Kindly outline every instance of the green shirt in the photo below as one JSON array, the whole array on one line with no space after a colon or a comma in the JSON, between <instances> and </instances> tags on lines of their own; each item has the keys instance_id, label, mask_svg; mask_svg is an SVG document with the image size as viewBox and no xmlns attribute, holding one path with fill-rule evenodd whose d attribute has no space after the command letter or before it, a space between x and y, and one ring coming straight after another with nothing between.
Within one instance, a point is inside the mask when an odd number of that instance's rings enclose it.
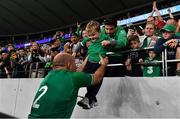
<instances>
[{"instance_id":1,"label":"green shirt","mask_svg":"<svg viewBox=\"0 0 180 119\"><path fill-rule=\"evenodd\" d=\"M85 46L87 42L91 42L89 47L88 48L88 54L87 52L88 57L88 61L96 63L99 63L100 59L99 55L102 55L100 56L105 57L108 49L108 47L103 47L101 43L102 41L108 39L104 37L101 37L99 38L94 41L89 38L84 38L82 42L80 43L84 46Z\"/></svg>"},{"instance_id":2,"label":"green shirt","mask_svg":"<svg viewBox=\"0 0 180 119\"><path fill-rule=\"evenodd\" d=\"M111 37L109 39L110 41L115 40L116 40L117 44L116 43L115 48L119 48L117 49L122 48L124 48L126 46L127 42L127 35L123 27L121 26L117 26L116 31L115 33L110 36L107 34L106 34L104 26L101 30L101 33L102 37Z\"/></svg>"},{"instance_id":3,"label":"green shirt","mask_svg":"<svg viewBox=\"0 0 180 119\"><path fill-rule=\"evenodd\" d=\"M34 100L32 105L31 112L28 118L70 118L77 100L78 91L80 87L84 87L92 85L92 78L91 74L86 74L82 72L74 72L67 70L54 70L50 72L41 83L39 88L37 92Z\"/></svg>"},{"instance_id":4,"label":"green shirt","mask_svg":"<svg viewBox=\"0 0 180 119\"><path fill-rule=\"evenodd\" d=\"M143 72L143 76L146 77L152 77L161 76L161 70L160 66L144 66ZM146 58L144 62L146 63L156 61L158 61L158 58L151 60L148 58Z\"/></svg>"}]
</instances>

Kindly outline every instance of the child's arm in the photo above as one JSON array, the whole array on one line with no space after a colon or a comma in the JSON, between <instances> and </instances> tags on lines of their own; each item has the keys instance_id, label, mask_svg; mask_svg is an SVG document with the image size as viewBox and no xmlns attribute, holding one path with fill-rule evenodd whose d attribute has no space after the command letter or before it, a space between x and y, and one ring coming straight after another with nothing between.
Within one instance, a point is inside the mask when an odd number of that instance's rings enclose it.
<instances>
[{"instance_id":1,"label":"child's arm","mask_svg":"<svg viewBox=\"0 0 180 119\"><path fill-rule=\"evenodd\" d=\"M141 64L142 63L144 63L143 59L141 57L138 62ZM144 65L141 65L141 70L145 69L144 68Z\"/></svg>"},{"instance_id":2,"label":"child's arm","mask_svg":"<svg viewBox=\"0 0 180 119\"><path fill-rule=\"evenodd\" d=\"M131 60L129 57L125 62L126 69L129 71L133 70L132 69Z\"/></svg>"},{"instance_id":3,"label":"child's arm","mask_svg":"<svg viewBox=\"0 0 180 119\"><path fill-rule=\"evenodd\" d=\"M171 48L176 48L177 44L178 46L179 39L170 39L172 40L168 40L165 44Z\"/></svg>"}]
</instances>

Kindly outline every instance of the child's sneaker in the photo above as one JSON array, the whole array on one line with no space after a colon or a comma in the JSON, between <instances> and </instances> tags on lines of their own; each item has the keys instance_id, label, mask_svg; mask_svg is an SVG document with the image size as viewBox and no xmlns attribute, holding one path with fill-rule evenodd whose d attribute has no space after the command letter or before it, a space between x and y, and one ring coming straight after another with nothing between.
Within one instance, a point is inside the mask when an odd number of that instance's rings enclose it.
<instances>
[{"instance_id":1,"label":"child's sneaker","mask_svg":"<svg viewBox=\"0 0 180 119\"><path fill-rule=\"evenodd\" d=\"M78 101L78 103L77 104L84 109L90 109L91 107L89 103L89 99L86 97L85 96L82 100Z\"/></svg>"},{"instance_id":2,"label":"child's sneaker","mask_svg":"<svg viewBox=\"0 0 180 119\"><path fill-rule=\"evenodd\" d=\"M92 100L90 104L91 109L92 108L96 106L98 106L98 102L93 100Z\"/></svg>"}]
</instances>

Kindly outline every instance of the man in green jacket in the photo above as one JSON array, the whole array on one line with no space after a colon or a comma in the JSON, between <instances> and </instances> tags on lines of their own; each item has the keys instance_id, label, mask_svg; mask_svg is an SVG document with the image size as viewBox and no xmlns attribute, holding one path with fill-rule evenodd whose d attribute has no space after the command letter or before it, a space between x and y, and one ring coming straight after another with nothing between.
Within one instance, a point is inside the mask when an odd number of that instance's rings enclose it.
<instances>
[{"instance_id":1,"label":"man in green jacket","mask_svg":"<svg viewBox=\"0 0 180 119\"><path fill-rule=\"evenodd\" d=\"M117 21L115 19L109 18L104 21L104 26L101 30L101 35L104 37L110 37L109 39L111 40L106 40L102 41L102 45L105 47L110 46L110 50L108 51L114 52L118 52L122 50L122 49L126 47L127 41L127 35L123 27L121 26L117 26ZM106 76L124 76L124 67L120 66L116 67L108 67L107 70ZM114 54L109 56L109 63L112 64L123 63L123 59L121 54Z\"/></svg>"}]
</instances>

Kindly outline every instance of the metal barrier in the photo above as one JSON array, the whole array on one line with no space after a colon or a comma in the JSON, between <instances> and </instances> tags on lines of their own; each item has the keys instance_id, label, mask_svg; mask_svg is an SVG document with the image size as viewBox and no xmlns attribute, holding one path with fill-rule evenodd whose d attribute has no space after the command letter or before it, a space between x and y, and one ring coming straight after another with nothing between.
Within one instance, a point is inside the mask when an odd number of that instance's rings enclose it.
<instances>
[{"instance_id":1,"label":"metal barrier","mask_svg":"<svg viewBox=\"0 0 180 119\"><path fill-rule=\"evenodd\" d=\"M167 70L168 66L168 63L171 62L180 62L180 59L168 60L167 57L167 49L166 49L162 52L161 57L161 61L154 61L150 63L146 63L146 65L150 65L153 64L162 63L162 72L163 76L166 76L167 78L168 74L168 68ZM107 55L120 54L132 52L138 51L149 50L154 49L154 47L147 47L145 48L135 49L125 50L127 51L115 52L108 52ZM109 64L106 66L123 66L125 65L120 63L118 64ZM145 63L134 63L137 65L145 65Z\"/></svg>"},{"instance_id":2,"label":"metal barrier","mask_svg":"<svg viewBox=\"0 0 180 119\"><path fill-rule=\"evenodd\" d=\"M164 76L168 76L168 69L167 69L169 61L170 62L180 62L180 59L168 60L167 57L167 49L164 49L166 50L162 52L161 57L161 61L154 61L146 63L136 63L132 65L148 65L152 66L153 65L162 64L162 75ZM31 78L39 78L38 73L40 73L40 67L39 69L40 64L44 63L46 62L39 62L31 63L29 62L26 67L25 71L22 73L26 72L24 73L29 73L28 77ZM139 49L135 49L127 50L119 52L107 52L107 55L121 54L126 53L140 51L146 50L144 51L150 50L155 48L153 47L145 47L147 48ZM109 67L116 66L124 66L124 64L120 63L116 63L118 64L110 64L106 65ZM34 72L34 76L36 77L32 77L32 73ZM47 69L43 69L44 72L48 70ZM34 65L35 63L35 68L33 67ZM20 72L22 72L21 70ZM5 71L4 73L6 73Z\"/></svg>"}]
</instances>

